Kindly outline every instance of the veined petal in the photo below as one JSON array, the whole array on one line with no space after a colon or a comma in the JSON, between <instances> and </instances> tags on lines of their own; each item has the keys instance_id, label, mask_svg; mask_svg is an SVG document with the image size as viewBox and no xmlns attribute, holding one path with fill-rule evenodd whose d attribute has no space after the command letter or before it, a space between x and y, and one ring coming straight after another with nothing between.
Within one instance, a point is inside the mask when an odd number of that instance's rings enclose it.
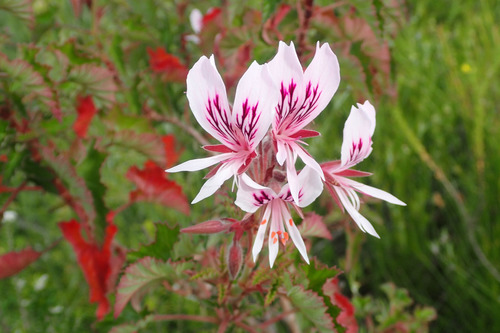
<instances>
[{"instance_id":1,"label":"veined petal","mask_svg":"<svg viewBox=\"0 0 500 333\"><path fill-rule=\"evenodd\" d=\"M269 256L270 267L272 268L278 253L279 247L279 243L277 233L282 222L282 217L281 212L280 201L274 201L270 203L271 207L271 226L270 226L268 242Z\"/></svg>"},{"instance_id":2,"label":"veined petal","mask_svg":"<svg viewBox=\"0 0 500 333\"><path fill-rule=\"evenodd\" d=\"M298 175L298 181L301 187L299 191L299 198L298 207L305 207L309 205L322 193L323 189L323 183L320 177L317 172L310 167L306 165Z\"/></svg>"},{"instance_id":3,"label":"veined petal","mask_svg":"<svg viewBox=\"0 0 500 333\"><path fill-rule=\"evenodd\" d=\"M234 153L226 153L214 156L203 158L190 160L173 167L166 170L165 171L169 173L173 173L183 171L198 171L230 158Z\"/></svg>"},{"instance_id":4,"label":"veined petal","mask_svg":"<svg viewBox=\"0 0 500 333\"><path fill-rule=\"evenodd\" d=\"M222 185L225 181L235 174L236 170L233 164L228 163L221 166L215 175L214 175L206 181L200 190L198 194L192 202L194 204L210 196L216 192Z\"/></svg>"},{"instance_id":5,"label":"veined petal","mask_svg":"<svg viewBox=\"0 0 500 333\"><path fill-rule=\"evenodd\" d=\"M304 73L296 52L293 42L288 45L280 41L277 55L269 62L269 71L276 85L280 90L281 97L275 108L275 113L273 119L273 129L278 130L282 127L283 123L290 113L294 111L298 106L297 104L303 100L303 92L302 85Z\"/></svg>"},{"instance_id":6,"label":"veined petal","mask_svg":"<svg viewBox=\"0 0 500 333\"><path fill-rule=\"evenodd\" d=\"M299 231L292 219L288 210L285 203L281 202L282 208L282 215L287 228L289 234L294 244L306 262L309 264L309 261L305 244Z\"/></svg>"},{"instance_id":7,"label":"veined petal","mask_svg":"<svg viewBox=\"0 0 500 333\"><path fill-rule=\"evenodd\" d=\"M239 178L237 195L236 199L235 204L243 210L243 211L251 213L255 212L259 207L268 203L276 197L275 192L271 189L267 187L264 187L256 183L246 174L242 174Z\"/></svg>"},{"instance_id":8,"label":"veined petal","mask_svg":"<svg viewBox=\"0 0 500 333\"><path fill-rule=\"evenodd\" d=\"M381 199L390 203L403 206L406 206L406 204L391 194L380 189L363 184L350 179L344 179L343 181L348 185L358 191L362 193L376 198Z\"/></svg>"},{"instance_id":9,"label":"veined petal","mask_svg":"<svg viewBox=\"0 0 500 333\"><path fill-rule=\"evenodd\" d=\"M363 104L358 104L359 109L353 106L344 127L343 136L343 141L341 153L341 167L349 166L349 167L359 163L367 157L368 157L372 150L372 137L375 127L375 108L367 101Z\"/></svg>"},{"instance_id":10,"label":"veined petal","mask_svg":"<svg viewBox=\"0 0 500 333\"><path fill-rule=\"evenodd\" d=\"M261 250L262 249L265 236L265 231L267 227L269 220L271 212L271 205L267 205L261 222L260 223L254 243L252 250L252 254L254 262L256 262L257 257Z\"/></svg>"},{"instance_id":11,"label":"veined petal","mask_svg":"<svg viewBox=\"0 0 500 333\"><path fill-rule=\"evenodd\" d=\"M266 134L272 121L272 109L278 101L278 91L275 87L268 71L267 65L259 65L254 61L239 81L236 91L235 100L233 106L233 122L240 131L244 139L250 150L254 149Z\"/></svg>"},{"instance_id":12,"label":"veined petal","mask_svg":"<svg viewBox=\"0 0 500 333\"><path fill-rule=\"evenodd\" d=\"M302 127L309 123L320 114L330 101L337 90L340 82L340 70L338 60L336 56L327 43L323 44L320 48L318 41L315 56L304 73L304 84L306 88L309 86L311 87L309 92L310 96L306 93L305 98L308 99L310 111L308 114L304 113L304 117L301 118L299 126ZM317 97L314 96L314 91L317 90Z\"/></svg>"},{"instance_id":13,"label":"veined petal","mask_svg":"<svg viewBox=\"0 0 500 333\"><path fill-rule=\"evenodd\" d=\"M375 230L369 221L358 212L348 198L346 194L343 189L335 185L334 188L337 193L340 200L342 204L346 210L356 223L363 232L366 232L380 239L380 237Z\"/></svg>"},{"instance_id":14,"label":"veined petal","mask_svg":"<svg viewBox=\"0 0 500 333\"><path fill-rule=\"evenodd\" d=\"M209 59L203 55L194 65L187 75L187 97L193 114L201 127L215 138L233 150L237 150L237 144L238 140L236 136L228 101L227 100L226 89L222 79L216 68L213 56Z\"/></svg>"}]
</instances>

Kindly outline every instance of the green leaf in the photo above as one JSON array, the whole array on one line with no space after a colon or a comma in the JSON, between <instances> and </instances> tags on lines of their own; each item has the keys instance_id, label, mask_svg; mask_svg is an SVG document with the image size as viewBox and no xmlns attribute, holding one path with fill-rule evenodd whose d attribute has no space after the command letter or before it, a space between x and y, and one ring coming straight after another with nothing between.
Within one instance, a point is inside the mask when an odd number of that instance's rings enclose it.
<instances>
[{"instance_id":1,"label":"green leaf","mask_svg":"<svg viewBox=\"0 0 500 333\"><path fill-rule=\"evenodd\" d=\"M93 225L96 215L92 194L87 187L83 178L78 175L76 170L67 156L61 153L57 154L53 148L42 146L40 149L40 153L45 161L55 172L58 177L63 181L72 197L73 206L72 207L83 221L80 222L87 222ZM83 212L78 211L79 206L83 208ZM82 217L81 212L86 215Z\"/></svg>"},{"instance_id":2,"label":"green leaf","mask_svg":"<svg viewBox=\"0 0 500 333\"><path fill-rule=\"evenodd\" d=\"M174 257L174 250L173 252L174 245L178 240L180 229L178 226L171 228L167 224L156 223L156 236L155 241L148 245L144 245L136 251L127 253L128 260L135 260L146 257L153 257L158 259L162 259L166 260Z\"/></svg>"},{"instance_id":3,"label":"green leaf","mask_svg":"<svg viewBox=\"0 0 500 333\"><path fill-rule=\"evenodd\" d=\"M173 262L169 261L165 262L150 257L146 257L141 259L137 262L127 267L124 274L121 278L117 290L116 300L114 308L114 317L118 317L129 301L136 311L140 311L140 301L143 295L152 288L159 285L163 281L174 281L188 278L184 272L192 267L193 264L188 262Z\"/></svg>"},{"instance_id":4,"label":"green leaf","mask_svg":"<svg viewBox=\"0 0 500 333\"><path fill-rule=\"evenodd\" d=\"M22 20L27 21L33 23L33 19L32 0L0 0L0 10L4 10L9 12L16 16Z\"/></svg>"},{"instance_id":5,"label":"green leaf","mask_svg":"<svg viewBox=\"0 0 500 333\"><path fill-rule=\"evenodd\" d=\"M166 166L165 151L165 146L159 135L152 133L140 133L130 130L124 130L113 134L112 139L112 144L122 147L133 150L143 155L148 159L153 160L158 166Z\"/></svg>"},{"instance_id":6,"label":"green leaf","mask_svg":"<svg viewBox=\"0 0 500 333\"><path fill-rule=\"evenodd\" d=\"M267 294L266 295L264 305L265 307L269 306L273 302L276 297L278 289L278 288L280 285L279 281L275 281L272 285Z\"/></svg>"},{"instance_id":7,"label":"green leaf","mask_svg":"<svg viewBox=\"0 0 500 333\"><path fill-rule=\"evenodd\" d=\"M79 174L81 174L88 188L92 194L96 215L95 225L99 226L99 230L103 231L106 225L106 215L109 211L105 205L104 199L106 188L101 181L100 169L108 154L99 151L94 148L94 143L91 143L89 150L88 150L86 158L78 168Z\"/></svg>"},{"instance_id":8,"label":"green leaf","mask_svg":"<svg viewBox=\"0 0 500 333\"><path fill-rule=\"evenodd\" d=\"M334 322L332 318L328 313L328 310L324 303L323 298L313 291L305 290L302 285L291 287L287 292L288 297L294 306L302 316L308 320L319 332L335 332L334 327Z\"/></svg>"},{"instance_id":9,"label":"green leaf","mask_svg":"<svg viewBox=\"0 0 500 333\"><path fill-rule=\"evenodd\" d=\"M154 322L154 315L149 315L144 318L134 323L123 324L118 326L113 327L109 332L110 333L135 333L142 329L146 328L149 323Z\"/></svg>"},{"instance_id":10,"label":"green leaf","mask_svg":"<svg viewBox=\"0 0 500 333\"><path fill-rule=\"evenodd\" d=\"M274 13L275 12L277 7L281 2L280 0L265 0L267 1L262 1L262 8L263 22L267 21Z\"/></svg>"},{"instance_id":11,"label":"green leaf","mask_svg":"<svg viewBox=\"0 0 500 333\"><path fill-rule=\"evenodd\" d=\"M303 265L302 267L309 281L308 289L314 291L318 296L322 298L327 310L329 316L334 319L338 317L340 310L337 306L332 303L330 297L324 293L323 287L328 279L332 279L342 272L335 267L331 268L325 265L320 263L317 259L313 258L310 263L310 265ZM345 328L340 325L335 321L335 327L338 332L344 332Z\"/></svg>"},{"instance_id":12,"label":"green leaf","mask_svg":"<svg viewBox=\"0 0 500 333\"><path fill-rule=\"evenodd\" d=\"M108 105L115 101L115 93L117 92L118 88L115 83L114 78L114 73L106 67L101 67L94 64L84 64L72 68L68 76L68 80L78 83L85 89L85 93L99 99Z\"/></svg>"}]
</instances>

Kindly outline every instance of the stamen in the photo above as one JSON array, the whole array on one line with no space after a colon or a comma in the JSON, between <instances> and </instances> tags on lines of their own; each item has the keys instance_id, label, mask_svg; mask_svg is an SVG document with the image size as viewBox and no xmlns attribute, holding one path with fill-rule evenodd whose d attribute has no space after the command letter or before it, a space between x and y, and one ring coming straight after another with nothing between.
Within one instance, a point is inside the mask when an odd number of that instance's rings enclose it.
<instances>
[{"instance_id":1,"label":"stamen","mask_svg":"<svg viewBox=\"0 0 500 333\"><path fill-rule=\"evenodd\" d=\"M289 219L289 222L290 226L293 226L293 220L291 219Z\"/></svg>"},{"instance_id":2,"label":"stamen","mask_svg":"<svg viewBox=\"0 0 500 333\"><path fill-rule=\"evenodd\" d=\"M273 231L271 235L271 238L275 238L276 232Z\"/></svg>"},{"instance_id":3,"label":"stamen","mask_svg":"<svg viewBox=\"0 0 500 333\"><path fill-rule=\"evenodd\" d=\"M275 244L278 240L279 239L275 238L273 240L273 244Z\"/></svg>"}]
</instances>

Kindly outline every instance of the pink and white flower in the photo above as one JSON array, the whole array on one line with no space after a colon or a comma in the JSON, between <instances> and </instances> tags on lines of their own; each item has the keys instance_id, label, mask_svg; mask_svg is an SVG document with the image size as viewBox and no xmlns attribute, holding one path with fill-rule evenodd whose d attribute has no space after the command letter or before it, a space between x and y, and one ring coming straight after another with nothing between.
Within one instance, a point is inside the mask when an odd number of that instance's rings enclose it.
<instances>
[{"instance_id":1,"label":"pink and white flower","mask_svg":"<svg viewBox=\"0 0 500 333\"><path fill-rule=\"evenodd\" d=\"M268 239L269 255L270 267L272 267L277 256L279 247L278 239L284 246L290 237L306 262L309 263L306 247L298 229L293 220L290 213L288 203L292 204L298 211L301 214L299 207L305 207L312 203L321 193L323 189L322 181L319 175L309 167L307 165L300 173L297 180L301 186L298 192L298 201L296 206L292 197L288 184L282 187L278 194L271 188L262 186L253 181L248 175L242 174L239 178L237 197L235 204L248 213L255 213L259 207L265 206L265 210L257 232L252 251L254 261L255 261L263 246L267 224L271 223Z\"/></svg>"},{"instance_id":2,"label":"pink and white flower","mask_svg":"<svg viewBox=\"0 0 500 333\"><path fill-rule=\"evenodd\" d=\"M225 181L233 176L243 173L249 166L251 161L257 156L255 149L268 131L272 118L271 110L276 104L278 93L272 81L266 65L259 65L254 61L240 80L236 90L234 103L231 111L227 98L225 86L221 77L216 68L213 56L209 59L203 55L188 73L187 80L187 96L191 110L201 127L219 141L221 145L205 146L205 150L221 153L212 157L190 160L167 170L167 172L196 171L220 163L209 175L211 176L205 183L192 203L196 203L208 197L217 191Z\"/></svg>"},{"instance_id":3,"label":"pink and white flower","mask_svg":"<svg viewBox=\"0 0 500 333\"><path fill-rule=\"evenodd\" d=\"M405 206L406 204L387 192L381 190L367 185L362 184L346 177L360 177L372 175L370 173L349 169L359 163L369 156L372 150L372 138L375 128L375 108L367 101L363 104L357 104L357 108L353 106L344 127L343 138L343 142L341 150L341 161L326 162L321 166L325 175L325 184L330 193L340 208L345 209L357 224L361 230L379 238L379 236L369 221L359 213L360 201L357 192L381 199L393 204L401 205Z\"/></svg>"},{"instance_id":4,"label":"pink and white flower","mask_svg":"<svg viewBox=\"0 0 500 333\"><path fill-rule=\"evenodd\" d=\"M280 165L286 162L287 177L293 199L298 203L298 194L300 185L297 179L295 164L297 157L301 158L303 162L315 171L324 179L323 171L319 165L300 144L306 144L300 139L320 135L315 131L303 129L307 125L321 113L334 95L340 83L340 71L337 58L327 43L320 46L318 41L315 55L307 69L303 71L293 44L287 45L280 41L278 53L269 64L269 70L275 83L279 87L280 99L274 107L275 112L272 123L272 128L277 160Z\"/></svg>"}]
</instances>

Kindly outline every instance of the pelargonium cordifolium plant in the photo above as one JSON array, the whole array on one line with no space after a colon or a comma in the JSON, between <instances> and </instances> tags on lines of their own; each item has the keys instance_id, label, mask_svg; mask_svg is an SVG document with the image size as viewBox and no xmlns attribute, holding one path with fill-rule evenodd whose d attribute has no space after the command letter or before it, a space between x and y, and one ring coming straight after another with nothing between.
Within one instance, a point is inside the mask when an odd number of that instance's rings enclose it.
<instances>
[{"instance_id":1,"label":"pelargonium cordifolium plant","mask_svg":"<svg viewBox=\"0 0 500 333\"><path fill-rule=\"evenodd\" d=\"M204 146L213 156L188 161L166 170L168 172L195 171L215 166L207 175L207 180L192 203L196 203L214 194L226 180L232 178L237 187L235 204L247 213L246 220L255 213L253 230L257 229L252 251L254 262L263 247L267 228L270 267L275 262L280 244L284 246L290 238L305 261L309 263L306 247L290 211L291 207L303 218L301 209L311 204L322 192L324 186L341 209L349 214L361 230L379 238L370 222L359 213L360 200L356 191L398 205L406 204L387 192L360 183L349 178L371 175L351 168L369 156L372 150L372 137L375 127L375 109L369 101L353 106L344 127L340 160L318 163L307 151L303 139L318 136L319 132L305 128L323 111L334 95L340 83L340 72L338 59L327 44L317 44L315 55L307 69L303 70L293 43L287 44L280 42L277 54L269 63L262 65L253 62L238 83L232 108L228 101L224 83L216 67L214 57L201 57L190 70L187 77L187 96L192 113L203 129L220 142L221 144ZM297 157L305 164L301 171L296 169Z\"/></svg>"}]
</instances>

